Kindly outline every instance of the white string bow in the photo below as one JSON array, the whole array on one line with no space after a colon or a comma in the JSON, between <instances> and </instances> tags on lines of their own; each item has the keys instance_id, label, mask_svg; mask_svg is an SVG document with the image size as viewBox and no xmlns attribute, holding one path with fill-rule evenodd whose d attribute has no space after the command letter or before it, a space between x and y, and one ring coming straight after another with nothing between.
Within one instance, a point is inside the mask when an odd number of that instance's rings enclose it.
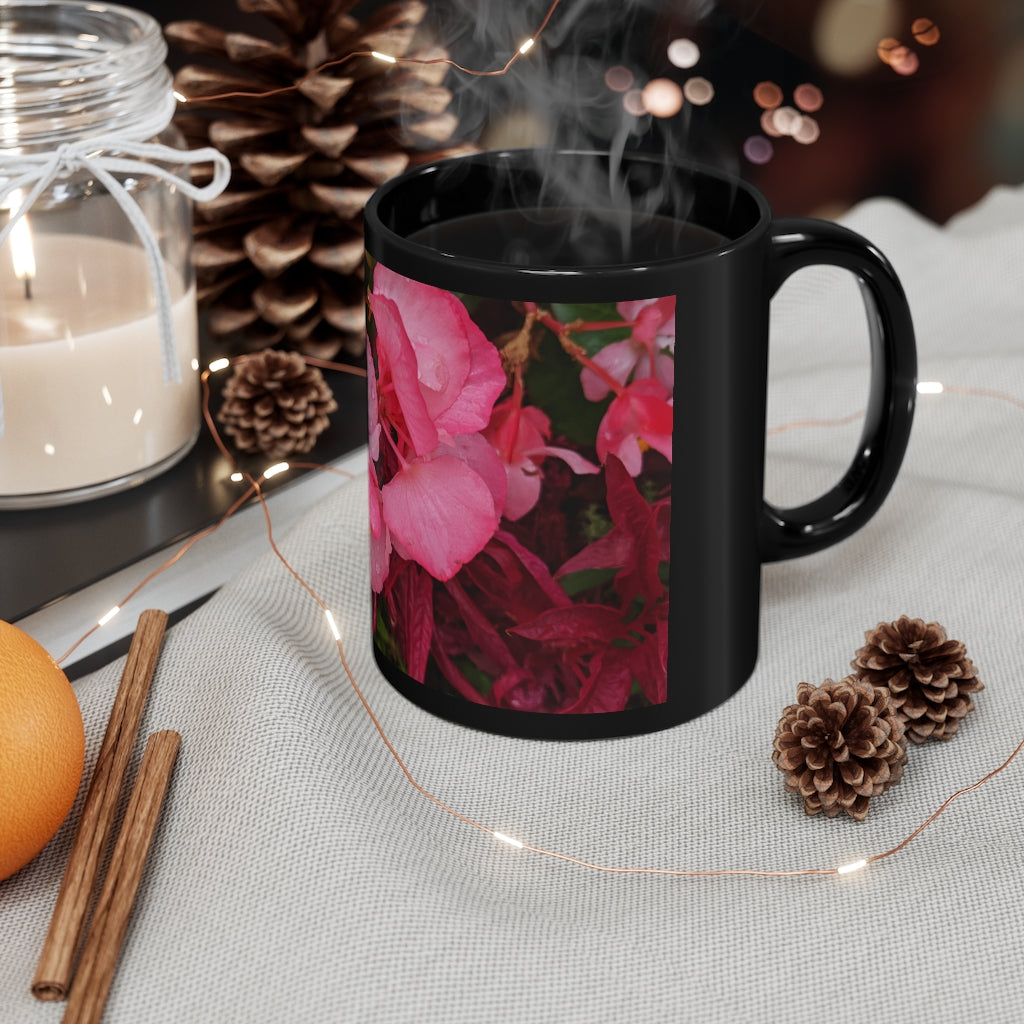
<instances>
[{"instance_id":1,"label":"white string bow","mask_svg":"<svg viewBox=\"0 0 1024 1024\"><path fill-rule=\"evenodd\" d=\"M172 318L170 290L158 242L139 204L115 175L146 176L162 180L197 202L209 201L219 195L227 185L230 177L230 161L212 146L184 152L162 144L109 135L63 143L50 152L35 154L0 154L0 175L6 178L0 189L0 206L15 191L29 189L26 196L0 232L1 249L16 224L55 181L68 178L81 170L86 170L105 187L124 213L140 240L148 258L155 294L164 384L178 383L181 379ZM189 180L173 173L161 164L194 164L210 162L214 165L214 178L206 185L198 188ZM0 385L0 439L4 434L3 396Z\"/></svg>"}]
</instances>

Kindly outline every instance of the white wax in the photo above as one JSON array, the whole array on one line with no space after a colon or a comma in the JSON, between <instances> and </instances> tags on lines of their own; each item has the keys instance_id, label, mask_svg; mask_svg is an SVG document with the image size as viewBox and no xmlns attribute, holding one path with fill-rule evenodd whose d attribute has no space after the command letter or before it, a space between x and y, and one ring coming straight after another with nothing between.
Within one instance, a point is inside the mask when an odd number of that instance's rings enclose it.
<instances>
[{"instance_id":1,"label":"white wax","mask_svg":"<svg viewBox=\"0 0 1024 1024\"><path fill-rule=\"evenodd\" d=\"M194 287L185 292L179 274L168 274L181 384L164 384L159 333L148 260L140 248L108 239L65 235L34 237L36 274L32 281L32 298L26 297L24 283L16 278L7 245L0 252L0 386L4 402L5 434L0 439L0 498L89 487L129 476L170 458L193 442L199 425L197 319Z\"/></svg>"}]
</instances>

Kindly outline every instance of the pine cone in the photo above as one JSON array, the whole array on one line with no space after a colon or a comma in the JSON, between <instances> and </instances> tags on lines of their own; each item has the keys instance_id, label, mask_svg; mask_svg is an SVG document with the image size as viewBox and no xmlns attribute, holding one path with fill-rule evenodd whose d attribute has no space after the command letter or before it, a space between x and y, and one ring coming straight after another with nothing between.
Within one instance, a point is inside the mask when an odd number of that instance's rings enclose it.
<instances>
[{"instance_id":1,"label":"pine cone","mask_svg":"<svg viewBox=\"0 0 1024 1024\"><path fill-rule=\"evenodd\" d=\"M786 776L786 789L802 796L806 813L812 816L823 812L829 819L844 811L859 822L866 816L870 799L900 782L906 758L904 728L884 688L875 688L850 676L838 682L827 679L818 688L801 681L797 691L797 703L786 708L778 724L774 741L773 761Z\"/></svg>"},{"instance_id":2,"label":"pine cone","mask_svg":"<svg viewBox=\"0 0 1024 1024\"><path fill-rule=\"evenodd\" d=\"M984 688L962 642L947 639L946 630L939 624L903 616L893 623L882 623L865 634L866 643L856 654L851 664L858 678L889 690L892 701L905 725L908 739L919 744L930 738L948 740L958 731L960 720L975 707L970 695Z\"/></svg>"},{"instance_id":3,"label":"pine cone","mask_svg":"<svg viewBox=\"0 0 1024 1024\"><path fill-rule=\"evenodd\" d=\"M442 86L448 68L444 63L389 65L369 56L343 59L352 52L378 50L394 56L445 57L446 52L421 37L420 25L428 9L423 0L403 0L385 5L360 22L349 13L357 0L237 0L241 12L266 16L283 39L277 43L195 21L173 22L166 27L167 38L185 51L214 59L212 64L184 66L175 77L175 88L189 99L174 121L192 145L213 145L232 162L232 182L220 198L198 205L194 252L200 307L209 310L209 331L235 351L252 351L279 345L329 359L341 351L357 357L364 349L362 208L376 187L408 167L470 148L452 142L458 119L447 110L452 94ZM323 63L341 59L340 63L277 95L204 101L203 97L234 91L261 93L291 86Z\"/></svg>"},{"instance_id":4,"label":"pine cone","mask_svg":"<svg viewBox=\"0 0 1024 1024\"><path fill-rule=\"evenodd\" d=\"M337 404L319 369L308 366L298 353L265 350L248 356L236 363L232 376L223 387L224 402L216 416L241 452L260 452L272 458L282 458L292 454L309 452L329 422L328 414L337 409Z\"/></svg>"}]
</instances>

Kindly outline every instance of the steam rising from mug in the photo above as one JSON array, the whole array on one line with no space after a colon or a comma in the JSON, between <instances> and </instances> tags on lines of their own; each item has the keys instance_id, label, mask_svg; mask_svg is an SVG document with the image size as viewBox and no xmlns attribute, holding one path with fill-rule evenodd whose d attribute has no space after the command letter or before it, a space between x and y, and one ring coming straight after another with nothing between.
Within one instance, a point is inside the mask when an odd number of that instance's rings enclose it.
<instances>
[{"instance_id":1,"label":"steam rising from mug","mask_svg":"<svg viewBox=\"0 0 1024 1024\"><path fill-rule=\"evenodd\" d=\"M564 0L545 30L542 41L505 76L484 81L450 76L445 85L455 92L452 109L458 114L462 133L485 149L533 147L540 161L545 190L539 205L533 195L529 205L656 212L680 219L687 219L690 199L667 181L637 202L620 174L622 153L639 148L661 156L667 165L694 157L689 144L691 109L664 121L627 112L620 94L608 88L604 76L610 66L624 63L638 71L638 84L643 84L643 65L654 62L658 74L664 63L658 49L669 43L672 32L695 25L708 11L706 0L681 0L667 13L661 0ZM525 3L480 4L474 0L448 0L436 19L438 39L446 48L479 64L481 57L503 52L530 36L548 0L529 0ZM570 169L564 160L547 159L551 149L607 152L612 160L582 160Z\"/></svg>"}]
</instances>

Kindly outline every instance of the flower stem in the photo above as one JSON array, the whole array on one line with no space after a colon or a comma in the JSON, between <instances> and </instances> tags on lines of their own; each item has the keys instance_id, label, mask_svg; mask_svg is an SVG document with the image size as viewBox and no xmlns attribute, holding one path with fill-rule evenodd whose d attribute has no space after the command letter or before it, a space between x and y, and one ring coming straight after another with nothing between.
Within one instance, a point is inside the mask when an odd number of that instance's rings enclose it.
<instances>
[{"instance_id":1,"label":"flower stem","mask_svg":"<svg viewBox=\"0 0 1024 1024\"><path fill-rule=\"evenodd\" d=\"M533 306L537 313L537 321L550 329L556 336L564 351L578 363L588 369L602 380L611 391L618 396L622 395L624 391L623 385L592 359L583 348L573 341L570 335L572 329L578 329L580 325L579 320L571 325L565 325L547 311L540 310Z\"/></svg>"}]
</instances>

